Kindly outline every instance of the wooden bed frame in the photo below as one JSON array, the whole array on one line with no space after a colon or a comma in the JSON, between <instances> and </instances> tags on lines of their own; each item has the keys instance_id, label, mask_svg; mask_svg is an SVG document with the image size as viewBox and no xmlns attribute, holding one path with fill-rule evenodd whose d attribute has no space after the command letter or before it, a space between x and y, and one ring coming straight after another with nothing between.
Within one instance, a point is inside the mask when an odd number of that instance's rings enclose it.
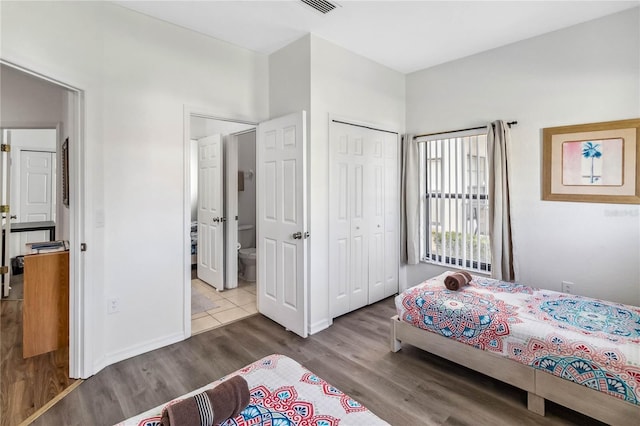
<instances>
[{"instance_id":1,"label":"wooden bed frame","mask_svg":"<svg viewBox=\"0 0 640 426\"><path fill-rule=\"evenodd\" d=\"M406 343L522 389L528 392L528 409L544 417L545 410L545 399L549 400L611 425L629 425L640 418L640 406L632 404L579 384L558 377L493 353L481 350L465 344L413 326L402 321L396 315L391 318L390 347L391 351L396 352L401 349L401 343Z\"/></svg>"}]
</instances>

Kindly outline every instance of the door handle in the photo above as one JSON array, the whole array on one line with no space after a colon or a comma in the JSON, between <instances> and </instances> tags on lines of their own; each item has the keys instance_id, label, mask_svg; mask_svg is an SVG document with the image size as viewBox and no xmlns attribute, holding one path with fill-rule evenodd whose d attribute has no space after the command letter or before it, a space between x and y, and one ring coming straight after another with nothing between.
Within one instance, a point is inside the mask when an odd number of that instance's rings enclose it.
<instances>
[{"instance_id":1,"label":"door handle","mask_svg":"<svg viewBox=\"0 0 640 426\"><path fill-rule=\"evenodd\" d=\"M211 221L216 222L220 222L220 218L216 217L215 217L211 219L213 220Z\"/></svg>"},{"instance_id":2,"label":"door handle","mask_svg":"<svg viewBox=\"0 0 640 426\"><path fill-rule=\"evenodd\" d=\"M292 238L295 239L302 239L302 234L301 232L297 232L293 234L292 233Z\"/></svg>"}]
</instances>

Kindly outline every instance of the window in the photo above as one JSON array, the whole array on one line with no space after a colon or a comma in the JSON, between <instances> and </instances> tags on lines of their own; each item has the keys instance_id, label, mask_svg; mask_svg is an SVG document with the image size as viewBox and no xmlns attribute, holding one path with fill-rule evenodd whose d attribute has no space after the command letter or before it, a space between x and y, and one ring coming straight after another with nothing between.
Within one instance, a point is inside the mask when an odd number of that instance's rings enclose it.
<instances>
[{"instance_id":1,"label":"window","mask_svg":"<svg viewBox=\"0 0 640 426\"><path fill-rule=\"evenodd\" d=\"M487 137L485 129L481 129L420 138L421 178L422 197L421 210L421 253L424 261L484 272L491 271L491 260L489 231Z\"/></svg>"}]
</instances>

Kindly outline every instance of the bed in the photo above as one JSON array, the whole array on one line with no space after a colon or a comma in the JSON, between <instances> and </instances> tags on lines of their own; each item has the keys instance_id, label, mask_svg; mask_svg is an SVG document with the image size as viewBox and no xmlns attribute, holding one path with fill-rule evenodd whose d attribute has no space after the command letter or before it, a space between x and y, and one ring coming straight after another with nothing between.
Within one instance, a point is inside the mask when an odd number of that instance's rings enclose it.
<instances>
[{"instance_id":1,"label":"bed","mask_svg":"<svg viewBox=\"0 0 640 426\"><path fill-rule=\"evenodd\" d=\"M270 355L251 364L219 380L122 422L115 426L159 426L162 409L165 405L194 395L214 386L221 381L235 375L242 375L248 383L251 397L250 403L236 418L227 420L222 426L323 425L328 426L341 425L366 426L389 425L365 407L288 357L281 355Z\"/></svg>"},{"instance_id":2,"label":"bed","mask_svg":"<svg viewBox=\"0 0 640 426\"><path fill-rule=\"evenodd\" d=\"M640 417L640 308L475 276L469 284L456 292L445 289L444 280L452 272L446 272L400 293L395 299L397 314L391 318L391 350L397 353L403 343L407 343L515 386L528 392L528 409L544 416L544 400L549 400L610 424L638 424Z\"/></svg>"}]
</instances>

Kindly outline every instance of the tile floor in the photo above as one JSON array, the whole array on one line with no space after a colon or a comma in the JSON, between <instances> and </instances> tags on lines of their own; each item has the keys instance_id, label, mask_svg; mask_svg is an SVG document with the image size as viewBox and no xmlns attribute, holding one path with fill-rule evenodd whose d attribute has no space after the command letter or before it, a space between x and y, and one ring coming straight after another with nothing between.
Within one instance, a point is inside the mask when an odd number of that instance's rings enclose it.
<instances>
[{"instance_id":1,"label":"tile floor","mask_svg":"<svg viewBox=\"0 0 640 426\"><path fill-rule=\"evenodd\" d=\"M192 280L192 286L197 286L204 292L205 296L213 301L217 305L216 308L200 313L192 315L192 335L198 334L257 313L256 288L255 282L251 283L239 279L237 288L219 292L207 284L196 278Z\"/></svg>"}]
</instances>

